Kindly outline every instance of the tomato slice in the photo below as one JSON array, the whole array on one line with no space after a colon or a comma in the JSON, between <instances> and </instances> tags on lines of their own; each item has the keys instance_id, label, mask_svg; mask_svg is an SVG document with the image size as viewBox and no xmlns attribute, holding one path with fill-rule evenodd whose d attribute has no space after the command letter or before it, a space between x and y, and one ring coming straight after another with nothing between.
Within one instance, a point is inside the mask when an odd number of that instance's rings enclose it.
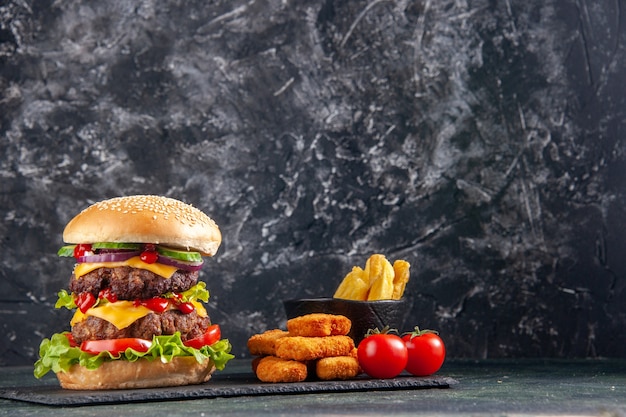
<instances>
[{"instance_id":1,"label":"tomato slice","mask_svg":"<svg viewBox=\"0 0 626 417\"><path fill-rule=\"evenodd\" d=\"M129 348L133 349L140 352L147 352L151 346L152 342L149 340L137 338L121 338L119 339L89 340L81 342L80 349L88 353L96 355L102 352L107 351L115 356Z\"/></svg>"},{"instance_id":2,"label":"tomato slice","mask_svg":"<svg viewBox=\"0 0 626 417\"><path fill-rule=\"evenodd\" d=\"M204 334L198 337L185 341L183 345L199 349L205 346L209 346L215 343L220 340L221 336L221 331L219 325L215 324L209 326Z\"/></svg>"},{"instance_id":3,"label":"tomato slice","mask_svg":"<svg viewBox=\"0 0 626 417\"><path fill-rule=\"evenodd\" d=\"M72 334L73 333L68 332L66 333L64 333L64 334L68 340L70 347L77 347L77 343L76 343Z\"/></svg>"}]
</instances>

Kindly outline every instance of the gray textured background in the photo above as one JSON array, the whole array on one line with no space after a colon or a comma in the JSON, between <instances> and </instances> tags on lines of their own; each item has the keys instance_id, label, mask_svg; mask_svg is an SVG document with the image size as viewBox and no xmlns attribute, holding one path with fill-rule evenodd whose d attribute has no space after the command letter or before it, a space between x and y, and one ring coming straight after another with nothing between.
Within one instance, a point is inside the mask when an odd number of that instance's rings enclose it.
<instances>
[{"instance_id":1,"label":"gray textured background","mask_svg":"<svg viewBox=\"0 0 626 417\"><path fill-rule=\"evenodd\" d=\"M136 193L162 194L189 202L211 215L221 227L225 242L202 274L212 293L209 312L242 357L248 335L284 324L283 299L305 296L329 296L352 265L362 265L374 251L412 263L412 278L407 291L415 300L409 325L440 329L452 357L573 356L626 356L626 324L626 148L623 138L626 126L626 22L623 1L560 0L232 1L46 1L20 0L0 3L0 324L0 365L32 364L41 338L68 327L70 312L53 309L57 290L67 288L72 262L56 256L65 223L85 206L102 199Z\"/></svg>"}]
</instances>

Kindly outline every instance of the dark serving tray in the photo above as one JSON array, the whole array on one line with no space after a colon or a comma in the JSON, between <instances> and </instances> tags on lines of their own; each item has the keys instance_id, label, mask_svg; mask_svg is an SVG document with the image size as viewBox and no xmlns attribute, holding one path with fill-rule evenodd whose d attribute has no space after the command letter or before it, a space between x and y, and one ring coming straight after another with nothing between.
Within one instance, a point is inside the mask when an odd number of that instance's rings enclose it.
<instances>
[{"instance_id":1,"label":"dark serving tray","mask_svg":"<svg viewBox=\"0 0 626 417\"><path fill-rule=\"evenodd\" d=\"M314 381L298 383L262 383L251 373L215 377L205 384L176 387L121 390L99 390L93 391L65 390L56 385L50 385L4 388L0 388L0 398L57 406L72 406L140 402L245 396L266 395L304 394L310 393L379 390L446 388L458 382L452 378L442 376L418 377L402 375L392 379L373 379L365 377L344 381Z\"/></svg>"}]
</instances>

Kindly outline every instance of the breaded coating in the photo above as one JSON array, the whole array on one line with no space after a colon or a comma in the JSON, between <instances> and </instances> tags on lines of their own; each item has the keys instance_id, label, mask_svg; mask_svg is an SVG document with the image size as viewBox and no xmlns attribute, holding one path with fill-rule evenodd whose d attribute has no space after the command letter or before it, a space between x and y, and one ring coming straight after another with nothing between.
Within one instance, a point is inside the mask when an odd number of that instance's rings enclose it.
<instances>
[{"instance_id":1,"label":"breaded coating","mask_svg":"<svg viewBox=\"0 0 626 417\"><path fill-rule=\"evenodd\" d=\"M258 356L254 358L253 358L251 362L251 367L254 374L256 374L256 369L257 371L258 363L266 356Z\"/></svg>"},{"instance_id":2,"label":"breaded coating","mask_svg":"<svg viewBox=\"0 0 626 417\"><path fill-rule=\"evenodd\" d=\"M276 356L285 359L292 359L298 361L307 361L332 356L348 356L355 346L353 339L347 336L306 337L298 336L289 336L280 338L275 341Z\"/></svg>"},{"instance_id":3,"label":"breaded coating","mask_svg":"<svg viewBox=\"0 0 626 417\"><path fill-rule=\"evenodd\" d=\"M307 365L304 363L292 360L283 359L272 356L267 356L260 359L256 366L256 375L258 379L264 382L270 382L274 383L281 382L303 382L307 377Z\"/></svg>"},{"instance_id":4,"label":"breaded coating","mask_svg":"<svg viewBox=\"0 0 626 417\"><path fill-rule=\"evenodd\" d=\"M350 356L358 360L358 348L356 347L354 347L350 353L349 356Z\"/></svg>"},{"instance_id":5,"label":"breaded coating","mask_svg":"<svg viewBox=\"0 0 626 417\"><path fill-rule=\"evenodd\" d=\"M287 320L287 330L291 336L320 337L326 336L345 335L349 333L351 326L351 320L342 315L336 315L320 313L312 313Z\"/></svg>"},{"instance_id":6,"label":"breaded coating","mask_svg":"<svg viewBox=\"0 0 626 417\"><path fill-rule=\"evenodd\" d=\"M338 356L336 357L328 357L320 359L316 362L316 374L319 379L326 380L344 380L354 378L360 373L360 369L358 360L351 356Z\"/></svg>"},{"instance_id":7,"label":"breaded coating","mask_svg":"<svg viewBox=\"0 0 626 417\"><path fill-rule=\"evenodd\" d=\"M268 330L263 333L254 335L249 338L247 345L251 355L256 356L264 356L275 355L275 341L278 339L289 335L289 332L278 329L274 329L272 330Z\"/></svg>"}]
</instances>

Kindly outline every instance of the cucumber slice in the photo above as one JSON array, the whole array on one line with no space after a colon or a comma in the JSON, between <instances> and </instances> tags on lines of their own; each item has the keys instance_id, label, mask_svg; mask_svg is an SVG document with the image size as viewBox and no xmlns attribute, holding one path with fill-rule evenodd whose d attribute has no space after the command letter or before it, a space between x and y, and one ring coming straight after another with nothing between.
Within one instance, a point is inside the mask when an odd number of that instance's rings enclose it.
<instances>
[{"instance_id":1,"label":"cucumber slice","mask_svg":"<svg viewBox=\"0 0 626 417\"><path fill-rule=\"evenodd\" d=\"M98 242L93 244L92 245L92 249L120 249L137 250L141 250L141 244L137 243L117 242Z\"/></svg>"},{"instance_id":2,"label":"cucumber slice","mask_svg":"<svg viewBox=\"0 0 626 417\"><path fill-rule=\"evenodd\" d=\"M202 257L199 252L194 252L184 251L166 247L160 246L156 246L157 253L158 253L164 256L175 259L183 261L192 262L202 262Z\"/></svg>"},{"instance_id":3,"label":"cucumber slice","mask_svg":"<svg viewBox=\"0 0 626 417\"><path fill-rule=\"evenodd\" d=\"M63 257L73 257L74 253L74 249L76 245L65 245L67 246L63 246L58 250L57 255Z\"/></svg>"}]
</instances>

